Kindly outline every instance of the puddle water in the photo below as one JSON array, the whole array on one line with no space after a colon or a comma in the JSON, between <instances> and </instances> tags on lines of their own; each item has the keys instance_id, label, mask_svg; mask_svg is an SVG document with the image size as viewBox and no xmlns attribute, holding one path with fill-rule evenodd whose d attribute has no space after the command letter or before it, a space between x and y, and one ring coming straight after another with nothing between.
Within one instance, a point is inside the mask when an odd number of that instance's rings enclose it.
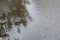
<instances>
[{"instance_id":1,"label":"puddle water","mask_svg":"<svg viewBox=\"0 0 60 40\"><path fill-rule=\"evenodd\" d=\"M10 32L6 32L10 35L9 39L10 37L10 40L16 40L14 39L19 40L59 40L60 38L60 3L59 5L60 1L58 0L29 0L30 4L29 5L27 4L25 5L27 10L28 10L29 15L31 16L32 20L31 22L27 23L27 25L26 29L21 23L20 27L18 26L11 25L13 26L13 27ZM19 34L17 31L17 26L19 28L18 31L20 29L21 32ZM19 19L22 19L18 17L17 19L16 17L14 18L19 20L18 21L22 21ZM19 16L23 18L22 15L25 16L23 14ZM13 20L14 17L13 16L11 20ZM18 23L15 25L19 25L19 22ZM15 22L16 22L16 20L12 21ZM13 9L16 10L15 7ZM24 20L27 20L27 16L26 19ZM10 9L9 12L11 12ZM18 11L17 11L18 13L20 12ZM14 16L16 16L15 13ZM18 5L17 7L19 8ZM23 22L25 23L25 21ZM16 3L16 0L15 1ZM13 5L13 4L12 3L12 5ZM15 6L15 5L14 4L14 6ZM3 9L2 8L2 10L3 10ZM21 10L22 10L22 9L21 8ZM14 10L12 10L12 11L13 11ZM2 14L2 11L1 12ZM10 15L11 15L11 14L10 13ZM13 24L14 24L14 23L13 22ZM25 25L26 25L26 24L25 24Z\"/></svg>"},{"instance_id":2,"label":"puddle water","mask_svg":"<svg viewBox=\"0 0 60 40\"><path fill-rule=\"evenodd\" d=\"M25 0L23 1L23 0L21 0L19 1L19 0L11 0L11 2L5 1L2 0L0 1L0 14L2 14L0 15L0 36L2 38L2 40L10 40L11 39L12 40L12 38L15 39L17 37L18 39L15 40L19 40L19 38L18 37L20 36L18 36L20 34L20 27L26 27L28 23L30 20L32 20L31 17L29 14L28 10L27 11L26 4L29 4L29 2L27 0L25 1ZM4 38L7 37L7 38ZM10 38L11 37L11 38ZM7 39L8 38L8 39Z\"/></svg>"}]
</instances>

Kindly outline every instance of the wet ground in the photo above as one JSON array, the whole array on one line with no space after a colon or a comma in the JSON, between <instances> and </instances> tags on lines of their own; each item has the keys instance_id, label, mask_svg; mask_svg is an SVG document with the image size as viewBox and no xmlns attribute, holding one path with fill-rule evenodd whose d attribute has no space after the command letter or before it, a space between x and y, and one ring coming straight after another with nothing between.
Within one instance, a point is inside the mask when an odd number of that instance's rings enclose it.
<instances>
[{"instance_id":1,"label":"wet ground","mask_svg":"<svg viewBox=\"0 0 60 40\"><path fill-rule=\"evenodd\" d=\"M10 32L11 38L11 40L14 40L14 38L18 39L19 37L19 40L60 40L60 3L59 5L60 1L60 0L31 0L30 3L30 5L27 5L27 8L33 20L28 24L26 28L22 27L20 28L21 32L20 34L16 32L16 28L12 28L14 29L14 33L13 31Z\"/></svg>"}]
</instances>

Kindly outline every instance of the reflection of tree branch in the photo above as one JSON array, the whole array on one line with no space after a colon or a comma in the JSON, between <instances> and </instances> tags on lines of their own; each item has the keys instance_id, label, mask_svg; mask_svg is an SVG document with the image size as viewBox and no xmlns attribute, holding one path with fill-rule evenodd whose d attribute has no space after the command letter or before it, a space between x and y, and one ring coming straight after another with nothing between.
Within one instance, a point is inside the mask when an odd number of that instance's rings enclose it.
<instances>
[{"instance_id":1,"label":"reflection of tree branch","mask_svg":"<svg viewBox=\"0 0 60 40\"><path fill-rule=\"evenodd\" d=\"M6 32L3 26L4 26L5 23L4 22L3 24L1 19L0 28L0 37L6 37L10 35L6 34Z\"/></svg>"},{"instance_id":2,"label":"reflection of tree branch","mask_svg":"<svg viewBox=\"0 0 60 40\"><path fill-rule=\"evenodd\" d=\"M17 17L18 18L18 17L22 19L19 19L19 21L16 22L14 21L14 25L20 25L20 24L23 24L26 27L27 24L27 20L25 20L26 17L32 18L31 17L29 17L29 14L28 11L26 9L24 2L27 2L25 1L23 2L23 0L11 0L11 3L8 3L8 1L7 1L8 6L11 12L8 13L6 14L5 13L2 13L2 16L0 16L1 23L0 23L0 35L1 37L6 37L8 34L6 34L6 31L4 31L8 29L8 31L12 29L13 21L11 21L12 17L14 17L13 20L15 20L14 18L16 18ZM18 28L18 30L17 30L20 33L20 29ZM5 26L5 29L3 28L4 25L7 25ZM14 10L14 7L16 8L16 10ZM5 22L4 20L6 20ZM1 35L2 33L3 35ZM23 3L23 4L22 3ZM24 4L24 5L23 4ZM17 19L16 19L17 20ZM4 34L3 33L4 33Z\"/></svg>"}]
</instances>

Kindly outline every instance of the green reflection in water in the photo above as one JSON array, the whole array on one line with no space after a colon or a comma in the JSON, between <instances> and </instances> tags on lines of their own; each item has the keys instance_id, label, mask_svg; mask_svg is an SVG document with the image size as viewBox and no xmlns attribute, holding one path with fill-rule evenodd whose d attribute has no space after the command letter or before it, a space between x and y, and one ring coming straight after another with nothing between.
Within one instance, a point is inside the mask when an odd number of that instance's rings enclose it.
<instances>
[{"instance_id":1,"label":"green reflection in water","mask_svg":"<svg viewBox=\"0 0 60 40\"><path fill-rule=\"evenodd\" d=\"M12 25L18 26L19 24L19 27L21 23L22 24L26 27L28 21L26 20L27 16L30 20L31 18L29 15L28 11L26 9L25 5L26 1L24 0L11 0L11 2L8 2L8 0L3 1L5 0L0 0L0 2L6 2L6 5L9 7L7 8L6 9L10 8L9 9L10 12L3 12L1 16L0 17L0 37L8 37L9 35L5 33L11 30L12 29ZM19 28L17 32L20 33L20 29ZM1 10L1 9L0 8L0 10Z\"/></svg>"}]
</instances>

